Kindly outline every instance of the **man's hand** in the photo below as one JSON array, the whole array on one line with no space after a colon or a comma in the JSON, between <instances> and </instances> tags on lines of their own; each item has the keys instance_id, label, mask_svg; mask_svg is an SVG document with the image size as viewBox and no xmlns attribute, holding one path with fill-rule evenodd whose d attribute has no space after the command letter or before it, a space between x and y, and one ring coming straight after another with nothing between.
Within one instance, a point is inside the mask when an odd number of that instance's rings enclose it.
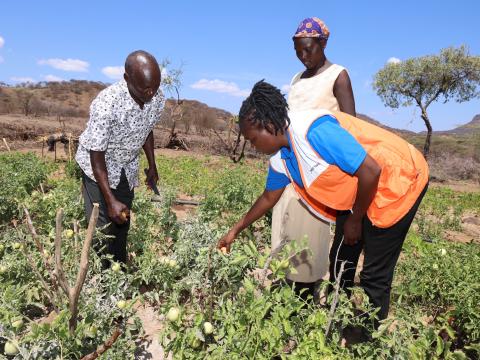
<instances>
[{"instance_id":1,"label":"man's hand","mask_svg":"<svg viewBox=\"0 0 480 360\"><path fill-rule=\"evenodd\" d=\"M362 219L356 219L353 215L349 215L344 224L344 243L347 245L353 246L361 240L362 234Z\"/></svg>"},{"instance_id":2,"label":"man's hand","mask_svg":"<svg viewBox=\"0 0 480 360\"><path fill-rule=\"evenodd\" d=\"M145 183L149 189L150 187L151 189L151 185L154 184L156 185L159 179L158 173L156 167L149 167L147 171L146 172L146 179Z\"/></svg>"},{"instance_id":3,"label":"man's hand","mask_svg":"<svg viewBox=\"0 0 480 360\"><path fill-rule=\"evenodd\" d=\"M226 250L226 252L230 252L230 248L234 241L235 241L237 234L232 230L230 230L227 234L220 239L217 244L217 248L221 250L225 248Z\"/></svg>"},{"instance_id":4,"label":"man's hand","mask_svg":"<svg viewBox=\"0 0 480 360\"><path fill-rule=\"evenodd\" d=\"M108 215L110 219L114 222L118 224L123 224L127 222L130 215L130 212L127 206L121 202L117 200L112 200L107 206Z\"/></svg>"}]
</instances>

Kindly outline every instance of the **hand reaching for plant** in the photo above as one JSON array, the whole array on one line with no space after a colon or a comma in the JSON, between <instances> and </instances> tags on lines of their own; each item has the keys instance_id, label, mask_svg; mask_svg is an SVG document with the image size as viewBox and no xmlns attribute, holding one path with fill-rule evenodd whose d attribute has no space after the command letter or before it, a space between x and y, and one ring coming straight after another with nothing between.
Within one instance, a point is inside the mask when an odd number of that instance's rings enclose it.
<instances>
[{"instance_id":1,"label":"hand reaching for plant","mask_svg":"<svg viewBox=\"0 0 480 360\"><path fill-rule=\"evenodd\" d=\"M233 230L231 230L219 240L217 244L217 248L221 250L223 252L230 252L230 248L231 246L235 240L237 235Z\"/></svg>"}]
</instances>

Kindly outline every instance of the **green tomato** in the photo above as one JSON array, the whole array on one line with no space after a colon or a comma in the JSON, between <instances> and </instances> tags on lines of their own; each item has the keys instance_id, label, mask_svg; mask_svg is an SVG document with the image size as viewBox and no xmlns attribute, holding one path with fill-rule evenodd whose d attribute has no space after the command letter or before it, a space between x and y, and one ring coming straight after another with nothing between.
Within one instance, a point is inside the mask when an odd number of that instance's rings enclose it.
<instances>
[{"instance_id":1,"label":"green tomato","mask_svg":"<svg viewBox=\"0 0 480 360\"><path fill-rule=\"evenodd\" d=\"M5 248L3 244L0 244L0 253L2 253L3 252Z\"/></svg>"},{"instance_id":2,"label":"green tomato","mask_svg":"<svg viewBox=\"0 0 480 360\"><path fill-rule=\"evenodd\" d=\"M209 322L205 322L203 325L203 329L205 334L208 335L212 334L214 331L214 326Z\"/></svg>"},{"instance_id":3,"label":"green tomato","mask_svg":"<svg viewBox=\"0 0 480 360\"><path fill-rule=\"evenodd\" d=\"M4 350L4 354L12 356L18 354L19 350L18 348L13 342L8 341L5 343Z\"/></svg>"},{"instance_id":4,"label":"green tomato","mask_svg":"<svg viewBox=\"0 0 480 360\"><path fill-rule=\"evenodd\" d=\"M446 249L442 248L439 250L441 256L445 256L447 253Z\"/></svg>"},{"instance_id":5,"label":"green tomato","mask_svg":"<svg viewBox=\"0 0 480 360\"><path fill-rule=\"evenodd\" d=\"M190 344L193 349L198 349L201 345L201 341L197 338L193 338L195 339L192 339Z\"/></svg>"},{"instance_id":6,"label":"green tomato","mask_svg":"<svg viewBox=\"0 0 480 360\"><path fill-rule=\"evenodd\" d=\"M127 302L125 300L121 300L116 303L116 304L119 309L123 309L127 306Z\"/></svg>"},{"instance_id":7,"label":"green tomato","mask_svg":"<svg viewBox=\"0 0 480 360\"><path fill-rule=\"evenodd\" d=\"M175 268L177 265L177 261L173 259L169 259L171 260L168 260L168 264L171 268Z\"/></svg>"},{"instance_id":8,"label":"green tomato","mask_svg":"<svg viewBox=\"0 0 480 360\"><path fill-rule=\"evenodd\" d=\"M19 329L22 327L24 323L23 320L19 319L19 320L14 321L11 323L12 327L18 330Z\"/></svg>"},{"instance_id":9,"label":"green tomato","mask_svg":"<svg viewBox=\"0 0 480 360\"><path fill-rule=\"evenodd\" d=\"M69 239L73 238L74 234L74 231L70 229L66 229L68 230L65 230L65 235L67 239Z\"/></svg>"},{"instance_id":10,"label":"green tomato","mask_svg":"<svg viewBox=\"0 0 480 360\"><path fill-rule=\"evenodd\" d=\"M14 242L12 246L13 248L13 249L17 250L21 248L21 244L18 242Z\"/></svg>"},{"instance_id":11,"label":"green tomato","mask_svg":"<svg viewBox=\"0 0 480 360\"><path fill-rule=\"evenodd\" d=\"M169 321L174 322L178 320L180 312L178 308L174 307L173 307L171 308L170 308L166 316Z\"/></svg>"},{"instance_id":12,"label":"green tomato","mask_svg":"<svg viewBox=\"0 0 480 360\"><path fill-rule=\"evenodd\" d=\"M119 263L115 262L112 266L112 271L117 273L121 271L121 265Z\"/></svg>"},{"instance_id":13,"label":"green tomato","mask_svg":"<svg viewBox=\"0 0 480 360\"><path fill-rule=\"evenodd\" d=\"M85 335L88 337L92 338L96 336L98 331L97 327L93 325L92 325L85 331Z\"/></svg>"},{"instance_id":14,"label":"green tomato","mask_svg":"<svg viewBox=\"0 0 480 360\"><path fill-rule=\"evenodd\" d=\"M8 268L4 265L0 265L0 274L3 274L7 272Z\"/></svg>"}]
</instances>

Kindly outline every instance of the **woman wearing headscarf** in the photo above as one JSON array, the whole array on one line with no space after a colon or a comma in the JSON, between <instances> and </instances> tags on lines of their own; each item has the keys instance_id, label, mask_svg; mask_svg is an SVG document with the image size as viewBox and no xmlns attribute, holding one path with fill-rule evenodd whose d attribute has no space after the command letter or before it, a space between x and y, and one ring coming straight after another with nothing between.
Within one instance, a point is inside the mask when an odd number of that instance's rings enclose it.
<instances>
[{"instance_id":1,"label":"woman wearing headscarf","mask_svg":"<svg viewBox=\"0 0 480 360\"><path fill-rule=\"evenodd\" d=\"M298 73L291 80L288 102L290 111L297 111L323 109L330 111L341 111L356 117L354 96L349 76L344 67L330 62L326 57L325 50L330 33L328 28L323 21L318 18L305 18L298 27L293 37L294 47L298 58L306 68ZM301 201L290 184L284 192L282 197L273 210L272 223L272 248L278 247L282 240L296 240L307 239L310 256L304 252L293 258L290 264L297 270L287 275L289 280L295 282L295 287L299 292L306 288L305 295L314 294L315 283L326 275L329 261L327 257L331 235L329 224L312 215ZM331 280L333 280L335 257L331 263ZM334 244L332 252L338 248L338 244Z\"/></svg>"}]
</instances>

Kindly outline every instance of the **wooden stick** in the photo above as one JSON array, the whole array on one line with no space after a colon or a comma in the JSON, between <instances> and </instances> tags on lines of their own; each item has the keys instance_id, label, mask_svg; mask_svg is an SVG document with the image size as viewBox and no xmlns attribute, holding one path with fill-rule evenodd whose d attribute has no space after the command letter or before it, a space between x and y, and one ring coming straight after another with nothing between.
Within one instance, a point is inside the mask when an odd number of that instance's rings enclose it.
<instances>
[{"instance_id":1,"label":"wooden stick","mask_svg":"<svg viewBox=\"0 0 480 360\"><path fill-rule=\"evenodd\" d=\"M11 153L11 150L7 142L6 138L3 138L3 141L9 153L10 151Z\"/></svg>"},{"instance_id":2,"label":"wooden stick","mask_svg":"<svg viewBox=\"0 0 480 360\"><path fill-rule=\"evenodd\" d=\"M69 161L72 161L72 148L71 146L72 138L71 134L69 134L68 141L68 147L69 157Z\"/></svg>"},{"instance_id":3,"label":"wooden stick","mask_svg":"<svg viewBox=\"0 0 480 360\"><path fill-rule=\"evenodd\" d=\"M56 232L54 244L55 250L55 268L58 281L60 286L68 297L70 298L70 290L69 285L64 272L62 263L61 258L62 231L63 209L61 208L57 210L56 221Z\"/></svg>"},{"instance_id":4,"label":"wooden stick","mask_svg":"<svg viewBox=\"0 0 480 360\"><path fill-rule=\"evenodd\" d=\"M26 217L27 225L34 241L36 245L39 252L40 252L42 256L43 258L43 250L44 250L43 246L38 239L38 236L32 222L29 212L27 208L24 208L24 212Z\"/></svg>"},{"instance_id":5,"label":"wooden stick","mask_svg":"<svg viewBox=\"0 0 480 360\"><path fill-rule=\"evenodd\" d=\"M57 278L53 272L52 265L49 258L46 257L44 253L44 248L42 243L38 240L38 236L35 228L32 221L31 217L27 208L24 208L24 212L26 217L27 225L38 250L40 253L44 266L49 273L50 278L52 285L54 289L57 293L58 298L60 298L60 293L58 287Z\"/></svg>"},{"instance_id":6,"label":"wooden stick","mask_svg":"<svg viewBox=\"0 0 480 360\"><path fill-rule=\"evenodd\" d=\"M79 239L79 224L78 220L76 220L73 222L74 234L74 245L76 251Z\"/></svg>"},{"instance_id":7,"label":"wooden stick","mask_svg":"<svg viewBox=\"0 0 480 360\"><path fill-rule=\"evenodd\" d=\"M122 334L121 330L117 327L110 338L103 344L98 347L95 351L81 358L81 360L93 360L98 358L110 348L111 348L119 336Z\"/></svg>"},{"instance_id":8,"label":"wooden stick","mask_svg":"<svg viewBox=\"0 0 480 360\"><path fill-rule=\"evenodd\" d=\"M78 273L74 289L70 291L70 297L71 318L69 323L69 327L74 330L76 326L78 311L78 302L81 290L85 281L88 269L89 261L88 263L89 252L95 231L98 218L99 214L99 204L94 202L93 209L90 219L85 240L83 245Z\"/></svg>"}]
</instances>

